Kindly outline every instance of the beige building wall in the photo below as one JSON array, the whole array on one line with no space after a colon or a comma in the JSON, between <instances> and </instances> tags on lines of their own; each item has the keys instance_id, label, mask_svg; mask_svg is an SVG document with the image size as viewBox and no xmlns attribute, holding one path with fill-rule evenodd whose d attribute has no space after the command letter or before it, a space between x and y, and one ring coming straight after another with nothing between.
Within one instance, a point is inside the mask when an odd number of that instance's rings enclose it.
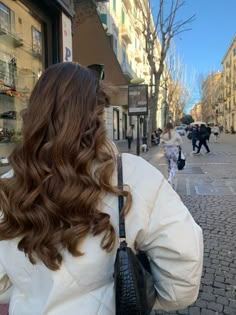
<instances>
[{"instance_id":1,"label":"beige building wall","mask_svg":"<svg viewBox=\"0 0 236 315\"><path fill-rule=\"evenodd\" d=\"M236 34L232 40L224 56L222 61L223 71L223 91L224 111L224 128L230 132L233 128L234 131L236 128Z\"/></svg>"},{"instance_id":2,"label":"beige building wall","mask_svg":"<svg viewBox=\"0 0 236 315\"><path fill-rule=\"evenodd\" d=\"M220 81L221 76L221 72L220 71L218 72L214 72L210 73L204 81L202 85L202 91L203 95L202 100L202 117L205 122L210 123L216 123L215 119L216 119L215 115L216 109L218 105L218 97L219 99L218 93L218 89Z\"/></svg>"},{"instance_id":3,"label":"beige building wall","mask_svg":"<svg viewBox=\"0 0 236 315\"><path fill-rule=\"evenodd\" d=\"M28 98L37 80L41 74L44 67L42 40L42 25L40 21L32 15L28 8L19 1L0 0L2 4L0 12L0 88L1 92L0 97L0 128L16 135L10 139L15 139L20 134L22 122L21 115L22 110L26 107ZM14 118L6 118L6 113L10 111Z\"/></svg>"},{"instance_id":4,"label":"beige building wall","mask_svg":"<svg viewBox=\"0 0 236 315\"><path fill-rule=\"evenodd\" d=\"M201 102L197 102L199 103L196 103L192 106L191 111L190 113L194 120L195 121L200 121L204 120L202 118L202 107L203 103Z\"/></svg>"}]
</instances>

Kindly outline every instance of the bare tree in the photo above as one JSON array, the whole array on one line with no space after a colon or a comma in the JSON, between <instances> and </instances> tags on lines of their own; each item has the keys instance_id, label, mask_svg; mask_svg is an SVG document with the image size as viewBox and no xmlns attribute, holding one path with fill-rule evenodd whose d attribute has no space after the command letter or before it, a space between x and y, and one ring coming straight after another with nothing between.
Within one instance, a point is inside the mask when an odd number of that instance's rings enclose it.
<instances>
[{"instance_id":1,"label":"bare tree","mask_svg":"<svg viewBox=\"0 0 236 315\"><path fill-rule=\"evenodd\" d=\"M187 68L182 62L180 58L177 54L174 45L171 45L169 53L166 59L166 66L165 70L162 75L160 86L165 91L164 93L165 97L164 102L165 107L164 110L164 123L167 123L168 119L175 123L179 123L181 117L182 117L184 109L188 102L190 98L191 92L192 90L190 82L192 82L192 77L189 82L189 86L187 86ZM171 114L171 116L168 115Z\"/></svg>"},{"instance_id":2,"label":"bare tree","mask_svg":"<svg viewBox=\"0 0 236 315\"><path fill-rule=\"evenodd\" d=\"M180 33L190 30L189 24L193 22L195 17L194 15L184 20L178 20L178 13L185 4L185 0L171 0L168 9L163 0L159 0L157 15L154 23L151 9L150 0L147 0L148 11L143 11L143 33L145 37L147 57L151 68L151 80L150 84L154 87L154 91L151 96L149 101L150 107L149 135L156 127L156 116L162 75L165 69L165 62L172 39Z\"/></svg>"}]
</instances>

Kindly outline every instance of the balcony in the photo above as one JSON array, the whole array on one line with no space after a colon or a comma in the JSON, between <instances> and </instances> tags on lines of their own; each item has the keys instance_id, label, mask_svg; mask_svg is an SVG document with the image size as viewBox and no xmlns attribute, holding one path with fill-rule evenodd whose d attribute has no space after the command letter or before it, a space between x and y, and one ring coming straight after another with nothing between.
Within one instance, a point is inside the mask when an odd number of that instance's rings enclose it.
<instances>
[{"instance_id":1,"label":"balcony","mask_svg":"<svg viewBox=\"0 0 236 315\"><path fill-rule=\"evenodd\" d=\"M123 2L125 6L127 9L127 10L131 10L132 7L131 0L123 0Z\"/></svg>"},{"instance_id":2,"label":"balcony","mask_svg":"<svg viewBox=\"0 0 236 315\"><path fill-rule=\"evenodd\" d=\"M131 42L132 42L130 33L128 27L123 25L121 29L121 36L123 39L127 44L131 44Z\"/></svg>"},{"instance_id":3,"label":"balcony","mask_svg":"<svg viewBox=\"0 0 236 315\"><path fill-rule=\"evenodd\" d=\"M10 32L9 28L0 24L0 33L1 39L2 39L8 42L11 42L12 45L16 47L19 47L23 45L23 39L21 34L14 33Z\"/></svg>"},{"instance_id":4,"label":"balcony","mask_svg":"<svg viewBox=\"0 0 236 315\"><path fill-rule=\"evenodd\" d=\"M142 61L142 59L141 54L139 49L135 49L134 56L135 60L139 63L143 62Z\"/></svg>"},{"instance_id":5,"label":"balcony","mask_svg":"<svg viewBox=\"0 0 236 315\"><path fill-rule=\"evenodd\" d=\"M130 64L129 64L125 62L124 61L121 65L122 70L127 79L130 80L136 77L136 75L132 68L131 68Z\"/></svg>"}]
</instances>

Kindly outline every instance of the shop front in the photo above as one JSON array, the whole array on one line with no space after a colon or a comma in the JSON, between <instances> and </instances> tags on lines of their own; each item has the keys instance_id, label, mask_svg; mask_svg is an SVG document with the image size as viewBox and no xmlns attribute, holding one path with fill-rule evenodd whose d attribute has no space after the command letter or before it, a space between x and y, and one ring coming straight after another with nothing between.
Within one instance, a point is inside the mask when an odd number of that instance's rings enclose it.
<instances>
[{"instance_id":1,"label":"shop front","mask_svg":"<svg viewBox=\"0 0 236 315\"><path fill-rule=\"evenodd\" d=\"M22 120L21 113L26 107L31 91L45 68L54 63L65 60L69 61L72 60L72 51L71 20L73 13L72 1L68 0L53 1L49 0L33 1L24 1L0 0L0 174L2 174L8 169L8 162L7 158L16 143L21 142L21 136Z\"/></svg>"}]
</instances>

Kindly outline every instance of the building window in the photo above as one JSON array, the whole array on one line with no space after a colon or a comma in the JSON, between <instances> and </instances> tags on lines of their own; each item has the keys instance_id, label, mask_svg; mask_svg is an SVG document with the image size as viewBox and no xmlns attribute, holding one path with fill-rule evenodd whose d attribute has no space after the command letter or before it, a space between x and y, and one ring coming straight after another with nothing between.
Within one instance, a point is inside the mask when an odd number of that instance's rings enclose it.
<instances>
[{"instance_id":1,"label":"building window","mask_svg":"<svg viewBox=\"0 0 236 315\"><path fill-rule=\"evenodd\" d=\"M122 9L122 23L124 26L125 22L125 13L123 7Z\"/></svg>"},{"instance_id":2,"label":"building window","mask_svg":"<svg viewBox=\"0 0 236 315\"><path fill-rule=\"evenodd\" d=\"M116 13L116 0L113 0L113 9Z\"/></svg>"},{"instance_id":3,"label":"building window","mask_svg":"<svg viewBox=\"0 0 236 315\"><path fill-rule=\"evenodd\" d=\"M42 54L42 39L41 32L38 30L37 30L33 25L31 29L32 33L32 51L35 56L39 56L39 58Z\"/></svg>"},{"instance_id":4,"label":"building window","mask_svg":"<svg viewBox=\"0 0 236 315\"><path fill-rule=\"evenodd\" d=\"M11 30L11 17L10 19L11 14L10 13L10 9L2 3L0 1L0 28L2 29L10 32Z\"/></svg>"},{"instance_id":5,"label":"building window","mask_svg":"<svg viewBox=\"0 0 236 315\"><path fill-rule=\"evenodd\" d=\"M235 56L236 54L236 48L234 48L233 51L233 56Z\"/></svg>"}]
</instances>

